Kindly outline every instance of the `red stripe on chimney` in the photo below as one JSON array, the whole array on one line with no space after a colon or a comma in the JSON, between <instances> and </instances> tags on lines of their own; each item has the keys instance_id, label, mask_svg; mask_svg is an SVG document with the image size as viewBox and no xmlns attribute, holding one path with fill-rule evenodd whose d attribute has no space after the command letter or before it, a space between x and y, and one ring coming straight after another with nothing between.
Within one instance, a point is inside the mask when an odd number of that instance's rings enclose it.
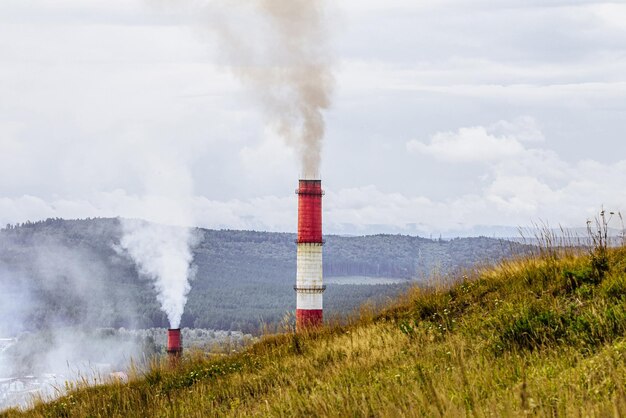
<instances>
[{"instance_id":1,"label":"red stripe on chimney","mask_svg":"<svg viewBox=\"0 0 626 418\"><path fill-rule=\"evenodd\" d=\"M302 330L308 328L321 326L323 323L323 309L315 310L296 309L296 329Z\"/></svg>"}]
</instances>

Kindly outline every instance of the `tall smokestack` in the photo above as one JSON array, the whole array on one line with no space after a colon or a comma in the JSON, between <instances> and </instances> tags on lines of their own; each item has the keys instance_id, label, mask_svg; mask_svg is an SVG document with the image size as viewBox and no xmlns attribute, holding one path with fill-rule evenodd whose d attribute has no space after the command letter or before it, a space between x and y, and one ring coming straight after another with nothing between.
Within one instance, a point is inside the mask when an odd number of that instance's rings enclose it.
<instances>
[{"instance_id":1,"label":"tall smokestack","mask_svg":"<svg viewBox=\"0 0 626 418\"><path fill-rule=\"evenodd\" d=\"M297 277L295 289L297 294L296 331L302 331L308 328L321 326L323 322L323 293L325 289L323 282L322 259L322 200L323 192L321 186L321 180L300 180L298 191L298 227L297 250Z\"/></svg>"},{"instance_id":2,"label":"tall smokestack","mask_svg":"<svg viewBox=\"0 0 626 418\"><path fill-rule=\"evenodd\" d=\"M175 329L168 329L167 348L167 352L170 360L170 364L175 365L178 361L182 355L183 348L182 337L180 328Z\"/></svg>"}]
</instances>

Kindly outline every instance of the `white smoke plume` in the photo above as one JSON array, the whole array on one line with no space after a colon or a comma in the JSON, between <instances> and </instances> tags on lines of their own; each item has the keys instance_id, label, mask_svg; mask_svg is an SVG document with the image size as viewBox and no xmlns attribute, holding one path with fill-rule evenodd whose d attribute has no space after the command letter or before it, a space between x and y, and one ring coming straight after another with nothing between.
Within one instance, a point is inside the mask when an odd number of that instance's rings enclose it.
<instances>
[{"instance_id":1,"label":"white smoke plume","mask_svg":"<svg viewBox=\"0 0 626 418\"><path fill-rule=\"evenodd\" d=\"M195 274L195 269L192 265L193 257L192 250L197 241L192 228L194 221L188 202L193 194L193 183L188 155L181 154L180 148L174 140L169 146L154 147L153 153L137 153L137 177L142 181L145 191L144 195L137 200L133 208L129 208L138 219L121 219L123 235L119 244L133 259L140 273L152 279L162 309L168 317L171 328L179 328L190 287L190 282Z\"/></svg>"},{"instance_id":2,"label":"white smoke plume","mask_svg":"<svg viewBox=\"0 0 626 418\"><path fill-rule=\"evenodd\" d=\"M192 246L196 243L190 228L170 227L138 220L122 220L124 235L121 240L120 244L136 262L140 272L153 280L159 302L163 311L167 314L171 328L179 328L181 319L190 289L190 282L196 273L191 264L193 260Z\"/></svg>"},{"instance_id":3,"label":"white smoke plume","mask_svg":"<svg viewBox=\"0 0 626 418\"><path fill-rule=\"evenodd\" d=\"M329 108L334 84L332 72L332 55L330 50L328 20L329 0L230 0L180 1L169 1L170 6L180 8L183 3L196 16L204 16L208 19L200 24L212 33L218 45L219 55L225 65L241 80L260 104L268 122L276 131L299 155L303 178L318 178L320 174L322 143L325 131L323 111Z\"/></svg>"}]
</instances>

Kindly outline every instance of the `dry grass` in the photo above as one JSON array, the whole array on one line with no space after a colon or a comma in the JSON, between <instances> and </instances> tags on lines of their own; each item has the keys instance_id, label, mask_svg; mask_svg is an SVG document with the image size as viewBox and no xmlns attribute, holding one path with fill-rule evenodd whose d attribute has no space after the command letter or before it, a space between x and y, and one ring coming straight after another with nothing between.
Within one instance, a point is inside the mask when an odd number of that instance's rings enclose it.
<instances>
[{"instance_id":1,"label":"dry grass","mask_svg":"<svg viewBox=\"0 0 626 418\"><path fill-rule=\"evenodd\" d=\"M468 274L458 284L415 288L381 313L366 307L355 317L307 335L287 334L267 336L241 354L208 357L198 352L188 355L176 370L169 370L164 363L155 363L146 374L137 374L129 383L80 388L53 402L36 404L28 411L9 410L2 417L31 416L95 417L316 416L373 416L377 417L422 416L626 416L626 248L602 248L603 254L583 250L553 251L505 262L495 267Z\"/></svg>"}]
</instances>

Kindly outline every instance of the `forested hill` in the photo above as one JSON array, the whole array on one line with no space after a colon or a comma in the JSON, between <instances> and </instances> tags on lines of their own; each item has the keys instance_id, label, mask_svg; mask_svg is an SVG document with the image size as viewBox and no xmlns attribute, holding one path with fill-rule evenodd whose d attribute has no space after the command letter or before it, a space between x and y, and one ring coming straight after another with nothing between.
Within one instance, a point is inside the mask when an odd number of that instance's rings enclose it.
<instances>
[{"instance_id":1,"label":"forested hill","mask_svg":"<svg viewBox=\"0 0 626 418\"><path fill-rule=\"evenodd\" d=\"M139 275L133 263L119 248L121 227L118 219L50 220L7 227L0 232L0 313L14 319L8 332L45 327L52 324L77 324L120 327L167 327L167 322L159 307L150 279ZM295 234L246 231L197 229L201 240L193 252L197 271L183 319L183 326L254 331L261 321L275 324L287 312L295 309ZM434 272L445 273L457 268L493 261L521 250L520 244L489 238L467 238L448 240L432 240L416 237L396 235L381 235L358 237L331 236L325 236L324 259L325 276L330 279L334 277L358 276L358 281L379 283L375 278L400 279L394 284L351 285L330 283L324 296L326 315L340 314L352 310L367 299L379 299L396 294L407 286L406 280L423 280Z\"/></svg>"}]
</instances>

